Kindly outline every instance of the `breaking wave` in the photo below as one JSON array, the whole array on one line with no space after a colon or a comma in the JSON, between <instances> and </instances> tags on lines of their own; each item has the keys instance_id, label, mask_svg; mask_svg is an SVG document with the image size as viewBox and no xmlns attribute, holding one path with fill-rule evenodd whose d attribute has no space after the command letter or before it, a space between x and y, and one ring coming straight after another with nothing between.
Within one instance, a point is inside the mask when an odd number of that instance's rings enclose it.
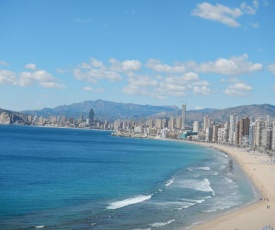
<instances>
[{"instance_id":1,"label":"breaking wave","mask_svg":"<svg viewBox=\"0 0 275 230\"><path fill-rule=\"evenodd\" d=\"M106 208L109 209L117 209L127 206L143 202L144 201L151 199L152 195L144 196L146 195L142 195L138 196L135 196L137 197L130 198L120 201L118 201L110 203L110 205Z\"/></svg>"}]
</instances>

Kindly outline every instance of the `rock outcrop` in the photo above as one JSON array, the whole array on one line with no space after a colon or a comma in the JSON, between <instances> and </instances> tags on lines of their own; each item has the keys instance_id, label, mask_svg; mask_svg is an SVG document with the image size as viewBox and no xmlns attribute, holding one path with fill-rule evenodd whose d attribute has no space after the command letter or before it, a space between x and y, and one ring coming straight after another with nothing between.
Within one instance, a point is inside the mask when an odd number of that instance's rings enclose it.
<instances>
[{"instance_id":1,"label":"rock outcrop","mask_svg":"<svg viewBox=\"0 0 275 230\"><path fill-rule=\"evenodd\" d=\"M6 112L2 112L0 115L0 124L10 124L11 123L11 119L9 114Z\"/></svg>"}]
</instances>

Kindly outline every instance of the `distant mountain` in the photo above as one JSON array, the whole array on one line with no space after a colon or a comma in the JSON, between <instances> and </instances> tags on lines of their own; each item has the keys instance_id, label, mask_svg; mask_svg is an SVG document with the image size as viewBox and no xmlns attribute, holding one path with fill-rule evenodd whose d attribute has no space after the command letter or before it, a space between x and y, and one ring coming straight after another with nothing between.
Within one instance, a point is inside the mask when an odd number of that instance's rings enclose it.
<instances>
[{"instance_id":1,"label":"distant mountain","mask_svg":"<svg viewBox=\"0 0 275 230\"><path fill-rule=\"evenodd\" d=\"M202 121L204 116L208 116L212 118L214 121L219 122L223 122L227 120L229 120L230 114L234 114L233 113L237 114L239 118L248 117L252 116L256 119L258 117L263 117L265 118L268 114L271 118L275 118L275 106L268 104L257 105L253 104L255 105L247 105L217 110L218 109L211 109L195 110L187 111L186 116L189 123L191 123L195 120Z\"/></svg>"},{"instance_id":2,"label":"distant mountain","mask_svg":"<svg viewBox=\"0 0 275 230\"><path fill-rule=\"evenodd\" d=\"M182 111L176 106L162 106L140 105L129 103L119 103L100 100L94 101L85 101L81 103L76 103L69 105L64 105L53 108L45 108L41 110L30 110L22 111L23 114L34 115L46 117L53 116L62 116L78 118L82 115L87 118L90 108L94 110L96 119L113 121L118 119L125 120L131 119L134 120L144 120L150 118L159 118L180 117ZM196 120L203 122L204 116L209 116L216 122L223 122L229 119L230 114L236 113L239 118L254 116L255 120L258 117L266 117L268 114L271 118L275 118L275 106L268 104L257 105L247 105L222 109L213 109L209 108L197 110L190 110L186 112L186 116L187 124L192 124ZM13 114L19 115L21 113L0 109L0 115L4 112L10 115Z\"/></svg>"},{"instance_id":3,"label":"distant mountain","mask_svg":"<svg viewBox=\"0 0 275 230\"><path fill-rule=\"evenodd\" d=\"M63 105L52 109L50 108L45 108L41 110L27 110L21 112L27 114L47 117L52 116L62 116L78 118L82 115L87 118L90 110L93 109L95 113L95 117L96 119L113 121L119 119L132 119L139 120L157 114L167 114L167 113L179 110L177 106L160 106L144 105L140 105L129 103L126 104L100 100L94 101L85 101L80 103L76 103L69 105Z\"/></svg>"}]
</instances>

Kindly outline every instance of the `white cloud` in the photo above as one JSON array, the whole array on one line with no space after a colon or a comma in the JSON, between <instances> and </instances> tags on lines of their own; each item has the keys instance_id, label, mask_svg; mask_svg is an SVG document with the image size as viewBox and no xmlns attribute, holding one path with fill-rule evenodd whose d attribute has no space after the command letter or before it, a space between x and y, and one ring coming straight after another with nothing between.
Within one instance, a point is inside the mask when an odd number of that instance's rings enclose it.
<instances>
[{"instance_id":1,"label":"white cloud","mask_svg":"<svg viewBox=\"0 0 275 230\"><path fill-rule=\"evenodd\" d=\"M181 76L164 76L160 78L158 74L156 77L152 77L145 75L136 75L129 77L129 81L127 86L123 88L123 92L127 94L131 94L142 95L162 99L171 96L180 97L185 96L187 92L204 95L209 95L211 92L207 86L210 85L208 81L201 81L196 73L189 72Z\"/></svg>"},{"instance_id":2,"label":"white cloud","mask_svg":"<svg viewBox=\"0 0 275 230\"><path fill-rule=\"evenodd\" d=\"M95 89L91 87L87 86L82 89L85 91L87 91L99 93L104 92L104 90L100 88L99 89Z\"/></svg>"},{"instance_id":3,"label":"white cloud","mask_svg":"<svg viewBox=\"0 0 275 230\"><path fill-rule=\"evenodd\" d=\"M25 65L25 68L28 69L35 70L36 69L36 65L32 63Z\"/></svg>"},{"instance_id":4,"label":"white cloud","mask_svg":"<svg viewBox=\"0 0 275 230\"><path fill-rule=\"evenodd\" d=\"M86 71L84 71L81 69L75 69L74 71L74 75L77 80L81 80L88 81L94 83L96 83L98 80L105 79L112 81L116 81L121 80L121 76L117 73L113 71L104 70L100 69L90 69Z\"/></svg>"},{"instance_id":5,"label":"white cloud","mask_svg":"<svg viewBox=\"0 0 275 230\"><path fill-rule=\"evenodd\" d=\"M186 71L186 66L185 68L184 64L176 63L172 66L165 64L161 63L160 61L153 59L149 59L146 65L146 67L152 69L157 72L174 73L182 73Z\"/></svg>"},{"instance_id":6,"label":"white cloud","mask_svg":"<svg viewBox=\"0 0 275 230\"><path fill-rule=\"evenodd\" d=\"M236 83L233 85L229 85L227 89L223 92L227 95L230 96L238 96L238 97L242 96L246 96L248 92L252 91L254 89L249 85L244 83L238 82L240 83Z\"/></svg>"},{"instance_id":7,"label":"white cloud","mask_svg":"<svg viewBox=\"0 0 275 230\"><path fill-rule=\"evenodd\" d=\"M205 86L200 86L202 87L196 86L195 87L194 85L193 90L195 94L205 95L209 95L211 92L211 90Z\"/></svg>"},{"instance_id":8,"label":"white cloud","mask_svg":"<svg viewBox=\"0 0 275 230\"><path fill-rule=\"evenodd\" d=\"M198 64L194 67L198 72L207 73L213 73L232 76L233 75L239 75L251 73L257 71L262 70L263 66L259 63L253 63L249 61L247 61L249 55L245 54L244 55L237 57L234 56L229 59L221 58L220 58L213 62L208 62L200 64Z\"/></svg>"},{"instance_id":9,"label":"white cloud","mask_svg":"<svg viewBox=\"0 0 275 230\"><path fill-rule=\"evenodd\" d=\"M23 87L31 85L39 85L46 88L64 88L64 85L58 84L55 78L49 73L43 70L40 70L32 72L22 72L17 75L17 74L11 71L5 70L0 70L0 84L18 85L19 86Z\"/></svg>"},{"instance_id":10,"label":"white cloud","mask_svg":"<svg viewBox=\"0 0 275 230\"><path fill-rule=\"evenodd\" d=\"M270 64L268 67L268 69L271 73L275 75L275 64Z\"/></svg>"},{"instance_id":11,"label":"white cloud","mask_svg":"<svg viewBox=\"0 0 275 230\"><path fill-rule=\"evenodd\" d=\"M74 75L76 79L81 80L88 81L93 83L97 83L98 80L105 79L112 81L118 81L122 79L121 73L128 75L130 75L134 72L140 70L141 66L141 62L140 62L136 60L127 60L120 62L113 58L109 60L110 64L110 66L105 65L100 61L94 58L90 58L90 62L88 63L82 63L77 67L79 68L74 69Z\"/></svg>"},{"instance_id":12,"label":"white cloud","mask_svg":"<svg viewBox=\"0 0 275 230\"><path fill-rule=\"evenodd\" d=\"M258 1L253 1L253 6L248 5L246 2L241 3L240 7L245 14L249 14L254 15L256 12L259 6L259 5Z\"/></svg>"},{"instance_id":13,"label":"white cloud","mask_svg":"<svg viewBox=\"0 0 275 230\"><path fill-rule=\"evenodd\" d=\"M10 65L8 63L4 61L0 61L0 65L6 66Z\"/></svg>"},{"instance_id":14,"label":"white cloud","mask_svg":"<svg viewBox=\"0 0 275 230\"><path fill-rule=\"evenodd\" d=\"M120 62L117 60L111 57L110 62L112 64L111 69L115 71L122 72L126 73L134 71L137 71L141 69L141 65L143 64L137 60L127 60Z\"/></svg>"},{"instance_id":15,"label":"white cloud","mask_svg":"<svg viewBox=\"0 0 275 230\"><path fill-rule=\"evenodd\" d=\"M252 15L256 14L259 5L258 1L254 0L252 6L247 4L246 2L241 3L240 7L235 8L231 8L227 6L220 4L213 5L207 2L202 2L204 3L197 4L196 8L190 13L194 16L197 16L202 18L205 19L219 22L231 27L235 28L241 26L237 19L243 15L248 14Z\"/></svg>"},{"instance_id":16,"label":"white cloud","mask_svg":"<svg viewBox=\"0 0 275 230\"><path fill-rule=\"evenodd\" d=\"M15 85L17 83L17 79L16 74L11 71L5 70L0 70L0 84L4 84Z\"/></svg>"},{"instance_id":17,"label":"white cloud","mask_svg":"<svg viewBox=\"0 0 275 230\"><path fill-rule=\"evenodd\" d=\"M16 83L20 86L27 86L37 84L43 87L48 88L64 88L64 85L62 85L57 83L55 78L49 73L44 70L37 70L39 71L31 72L23 72L19 74L18 82Z\"/></svg>"},{"instance_id":18,"label":"white cloud","mask_svg":"<svg viewBox=\"0 0 275 230\"><path fill-rule=\"evenodd\" d=\"M228 26L233 27L239 27L240 25L236 20L236 18L240 17L242 15L242 11L238 8L232 9L226 6L220 4L212 5L209 3L205 2L203 3L197 4L197 8L193 10L192 15L200 17L206 19L220 22Z\"/></svg>"},{"instance_id":19,"label":"white cloud","mask_svg":"<svg viewBox=\"0 0 275 230\"><path fill-rule=\"evenodd\" d=\"M251 73L257 71L262 70L262 64L258 63L254 63L248 60L248 54L244 54L241 56L233 56L229 59L223 58L216 59L218 60L201 63L197 63L193 61L189 61L184 63L177 62L174 66L170 66L162 63L151 58L147 63L146 67L152 69L157 72L168 73L184 73L188 71L190 72L213 73L232 76L233 75L238 75Z\"/></svg>"}]
</instances>

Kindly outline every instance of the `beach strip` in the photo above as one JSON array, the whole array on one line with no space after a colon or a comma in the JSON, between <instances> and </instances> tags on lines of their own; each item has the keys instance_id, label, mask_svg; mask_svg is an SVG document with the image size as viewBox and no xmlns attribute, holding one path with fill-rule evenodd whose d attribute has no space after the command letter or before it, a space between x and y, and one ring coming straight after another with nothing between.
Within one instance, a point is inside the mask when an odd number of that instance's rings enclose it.
<instances>
[{"instance_id":1,"label":"beach strip","mask_svg":"<svg viewBox=\"0 0 275 230\"><path fill-rule=\"evenodd\" d=\"M275 230L275 165L272 158L268 155L260 154L256 152L249 152L239 148L216 144L200 143L202 145L206 147L211 147L217 149L226 153L234 159L251 179L253 183L261 193L261 194L257 202L222 215L214 219L197 225L192 228L192 230L200 230L204 229L219 230L252 230L273 229L267 227L272 226Z\"/></svg>"}]
</instances>

